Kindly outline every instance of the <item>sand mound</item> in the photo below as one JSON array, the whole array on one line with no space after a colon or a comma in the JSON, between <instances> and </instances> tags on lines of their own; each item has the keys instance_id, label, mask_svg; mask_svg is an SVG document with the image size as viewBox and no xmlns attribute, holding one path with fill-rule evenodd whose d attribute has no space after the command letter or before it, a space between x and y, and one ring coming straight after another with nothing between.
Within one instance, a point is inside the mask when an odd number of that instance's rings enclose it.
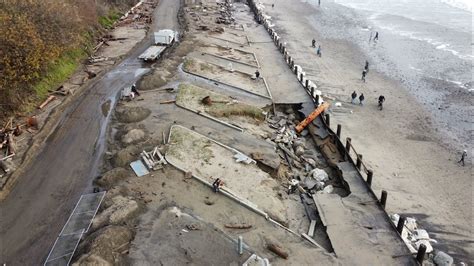
<instances>
[{"instance_id":1,"label":"sand mound","mask_svg":"<svg viewBox=\"0 0 474 266\"><path fill-rule=\"evenodd\" d=\"M120 122L125 123L131 123L138 122L143 120L149 116L151 112L149 109L141 107L132 107L117 111L117 118Z\"/></svg>"},{"instance_id":2,"label":"sand mound","mask_svg":"<svg viewBox=\"0 0 474 266\"><path fill-rule=\"evenodd\" d=\"M124 145L128 145L137 143L145 139L146 135L145 131L140 129L131 129L131 130L126 133L126 134L122 136L121 141Z\"/></svg>"},{"instance_id":3,"label":"sand mound","mask_svg":"<svg viewBox=\"0 0 474 266\"><path fill-rule=\"evenodd\" d=\"M132 218L138 209L138 205L136 201L126 198L122 196L117 196L112 199L112 205L107 208L102 212L95 217L93 221L92 227L93 231L107 224L113 224L117 225L123 223L128 219Z\"/></svg>"},{"instance_id":4,"label":"sand mound","mask_svg":"<svg viewBox=\"0 0 474 266\"><path fill-rule=\"evenodd\" d=\"M121 226L108 226L91 235L92 241L86 241L91 244L85 249L89 251L80 257L79 260L73 265L92 265L89 263L100 265L116 264L120 259L120 252L127 248L127 244L133 239L133 233L128 228Z\"/></svg>"},{"instance_id":5,"label":"sand mound","mask_svg":"<svg viewBox=\"0 0 474 266\"><path fill-rule=\"evenodd\" d=\"M126 166L132 161L136 159L137 159L137 155L140 151L137 147L133 146L126 147L128 148L123 149L116 153L114 157L112 162L115 167L122 167Z\"/></svg>"}]
</instances>

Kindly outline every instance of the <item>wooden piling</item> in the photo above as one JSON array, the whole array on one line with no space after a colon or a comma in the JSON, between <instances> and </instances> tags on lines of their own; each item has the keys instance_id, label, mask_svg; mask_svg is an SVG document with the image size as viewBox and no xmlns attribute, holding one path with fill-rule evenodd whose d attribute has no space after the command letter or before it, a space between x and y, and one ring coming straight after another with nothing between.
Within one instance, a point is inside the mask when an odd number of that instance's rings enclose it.
<instances>
[{"instance_id":1,"label":"wooden piling","mask_svg":"<svg viewBox=\"0 0 474 266\"><path fill-rule=\"evenodd\" d=\"M341 124L337 124L337 129L336 134L339 139L341 138L342 125Z\"/></svg>"},{"instance_id":2,"label":"wooden piling","mask_svg":"<svg viewBox=\"0 0 474 266\"><path fill-rule=\"evenodd\" d=\"M420 265L423 265L423 263L427 247L423 244L420 244L417 255L416 254L416 259Z\"/></svg>"},{"instance_id":3,"label":"wooden piling","mask_svg":"<svg viewBox=\"0 0 474 266\"><path fill-rule=\"evenodd\" d=\"M346 147L346 151L349 155L350 152L351 144L351 138L346 138L346 145L345 149Z\"/></svg>"},{"instance_id":4,"label":"wooden piling","mask_svg":"<svg viewBox=\"0 0 474 266\"><path fill-rule=\"evenodd\" d=\"M373 175L373 171L371 170L367 170L367 179L366 181L368 186L371 187Z\"/></svg>"},{"instance_id":5,"label":"wooden piling","mask_svg":"<svg viewBox=\"0 0 474 266\"><path fill-rule=\"evenodd\" d=\"M400 216L397 226L397 230L399 233L401 235L403 231L406 219L404 216Z\"/></svg>"},{"instance_id":6,"label":"wooden piling","mask_svg":"<svg viewBox=\"0 0 474 266\"><path fill-rule=\"evenodd\" d=\"M362 162L362 156L363 158L362 154L358 154L357 157L356 166L358 170L361 170Z\"/></svg>"},{"instance_id":7,"label":"wooden piling","mask_svg":"<svg viewBox=\"0 0 474 266\"><path fill-rule=\"evenodd\" d=\"M387 198L388 194L387 191L383 190L382 189L380 203L383 208L385 209Z\"/></svg>"}]
</instances>

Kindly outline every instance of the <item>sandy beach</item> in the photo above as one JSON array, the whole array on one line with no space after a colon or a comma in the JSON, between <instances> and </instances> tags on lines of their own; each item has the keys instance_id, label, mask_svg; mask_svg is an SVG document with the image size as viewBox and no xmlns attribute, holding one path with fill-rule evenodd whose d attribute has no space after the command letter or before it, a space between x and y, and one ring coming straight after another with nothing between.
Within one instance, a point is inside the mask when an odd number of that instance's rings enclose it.
<instances>
[{"instance_id":1,"label":"sandy beach","mask_svg":"<svg viewBox=\"0 0 474 266\"><path fill-rule=\"evenodd\" d=\"M439 127L439 116L419 102L418 97L403 85L402 81L393 79L374 69L370 70L366 83L361 82L360 77L365 61L371 59L352 40L330 39L324 38L314 21L322 18L333 19L334 27L350 27L354 21L343 21L336 11L340 11L335 3L324 3L320 8L306 1L277 1L273 9L271 5L276 1L265 0L266 12L271 16L276 29L287 44L288 52L295 57L295 61L302 62L307 76L316 83L324 95L342 103L342 108L333 108L331 113L332 125L341 124L343 138L350 137L357 150L363 155L364 160L374 171L374 189L379 193L383 189L389 192L387 208L390 213L399 213L416 217L422 225L430 231L432 238L439 240L437 246L455 257L456 261L471 262L472 244L472 178L470 161L464 168L458 164L459 150L451 149L455 146ZM350 95L354 90L359 94L364 93L366 100L364 106L350 104ZM315 50L311 45L312 37L322 46L322 58L317 58ZM382 94L388 99L382 112L377 109L377 97ZM459 110L456 115L469 120L468 112ZM460 103L459 97L457 101L445 102L449 109ZM458 144L458 149L467 148L469 140L464 147ZM332 21L323 21L329 25Z\"/></svg>"}]
</instances>

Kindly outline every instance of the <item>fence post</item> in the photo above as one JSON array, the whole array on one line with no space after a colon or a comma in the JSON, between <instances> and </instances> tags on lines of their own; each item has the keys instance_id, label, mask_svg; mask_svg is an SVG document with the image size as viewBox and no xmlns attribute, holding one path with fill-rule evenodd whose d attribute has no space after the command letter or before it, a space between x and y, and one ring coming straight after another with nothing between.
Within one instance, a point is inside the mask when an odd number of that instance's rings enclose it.
<instances>
[{"instance_id":1,"label":"fence post","mask_svg":"<svg viewBox=\"0 0 474 266\"><path fill-rule=\"evenodd\" d=\"M346 148L345 146L347 154L349 155L351 146L351 138L347 137L349 138L346 138Z\"/></svg>"},{"instance_id":2,"label":"fence post","mask_svg":"<svg viewBox=\"0 0 474 266\"><path fill-rule=\"evenodd\" d=\"M325 115L325 121L328 128L330 128L330 116L327 112Z\"/></svg>"},{"instance_id":3,"label":"fence post","mask_svg":"<svg viewBox=\"0 0 474 266\"><path fill-rule=\"evenodd\" d=\"M423 262L425 255L427 247L423 244L420 244L416 258L416 259L420 265L423 265Z\"/></svg>"},{"instance_id":4,"label":"fence post","mask_svg":"<svg viewBox=\"0 0 474 266\"><path fill-rule=\"evenodd\" d=\"M373 171L371 170L367 170L367 181L366 181L369 187L371 187L373 175Z\"/></svg>"},{"instance_id":5,"label":"fence post","mask_svg":"<svg viewBox=\"0 0 474 266\"><path fill-rule=\"evenodd\" d=\"M342 125L341 124L337 124L337 129L336 134L339 139L341 138Z\"/></svg>"},{"instance_id":6,"label":"fence post","mask_svg":"<svg viewBox=\"0 0 474 266\"><path fill-rule=\"evenodd\" d=\"M404 216L400 216L397 226L397 230L399 233L401 235L403 231L406 219Z\"/></svg>"},{"instance_id":7,"label":"fence post","mask_svg":"<svg viewBox=\"0 0 474 266\"><path fill-rule=\"evenodd\" d=\"M382 189L380 203L385 210L385 208L388 194L387 191L383 190Z\"/></svg>"},{"instance_id":8,"label":"fence post","mask_svg":"<svg viewBox=\"0 0 474 266\"><path fill-rule=\"evenodd\" d=\"M358 154L357 157L356 166L358 170L361 170L362 162L362 156L363 158L362 154Z\"/></svg>"}]
</instances>

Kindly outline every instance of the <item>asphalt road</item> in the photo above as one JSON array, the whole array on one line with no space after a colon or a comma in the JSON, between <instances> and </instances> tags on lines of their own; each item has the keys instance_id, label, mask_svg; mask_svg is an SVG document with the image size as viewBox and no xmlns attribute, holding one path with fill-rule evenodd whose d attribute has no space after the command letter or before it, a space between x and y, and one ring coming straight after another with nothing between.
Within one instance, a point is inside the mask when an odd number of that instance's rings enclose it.
<instances>
[{"instance_id":1,"label":"asphalt road","mask_svg":"<svg viewBox=\"0 0 474 266\"><path fill-rule=\"evenodd\" d=\"M0 263L10 265L37 265L43 263L56 238L81 194L90 192L90 184L96 174L104 149L106 128L109 121L110 112L103 113L102 105L109 101L113 106L118 91L125 86L133 83L149 70L142 66L141 62L137 60L137 56L147 48L152 41L145 41L132 51L129 57L91 85L81 97L67 109L59 123L47 140L45 146L39 155L28 167L24 175L20 177L16 185L7 198L0 205ZM181 0L161 0L154 13L152 31L165 28L178 30L177 14Z\"/></svg>"}]
</instances>

